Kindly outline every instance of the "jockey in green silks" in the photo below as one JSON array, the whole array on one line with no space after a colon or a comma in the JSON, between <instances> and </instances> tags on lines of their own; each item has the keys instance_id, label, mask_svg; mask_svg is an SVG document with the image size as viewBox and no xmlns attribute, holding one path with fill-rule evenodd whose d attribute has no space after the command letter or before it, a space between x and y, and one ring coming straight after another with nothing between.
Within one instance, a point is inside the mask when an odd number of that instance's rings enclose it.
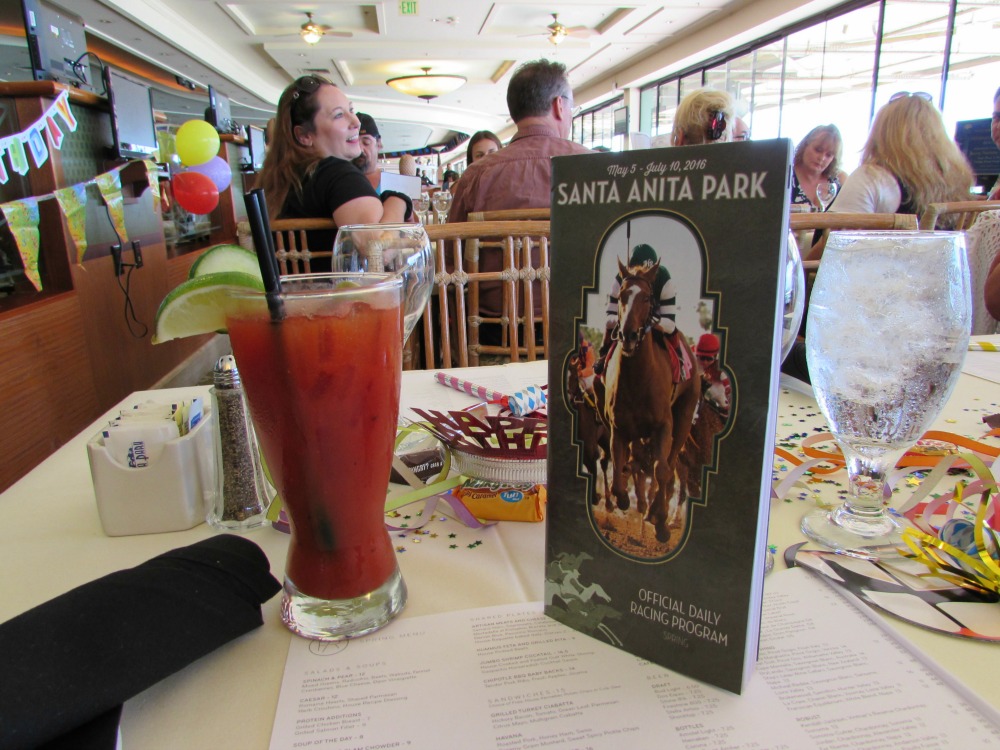
<instances>
[{"instance_id":1,"label":"jockey in green silks","mask_svg":"<svg viewBox=\"0 0 1000 750\"><path fill-rule=\"evenodd\" d=\"M661 263L654 282L652 292L653 296L659 301L652 319L652 329L659 332L668 344L673 364L674 383L689 377L692 364L680 340L676 325L677 302L675 286L668 271ZM616 274L608 299L606 329L594 372L599 374L603 372L618 323L618 314L619 296L622 280L620 274ZM648 269L661 261L655 250L649 244L635 245L628 263L629 268L642 267Z\"/></svg>"}]
</instances>

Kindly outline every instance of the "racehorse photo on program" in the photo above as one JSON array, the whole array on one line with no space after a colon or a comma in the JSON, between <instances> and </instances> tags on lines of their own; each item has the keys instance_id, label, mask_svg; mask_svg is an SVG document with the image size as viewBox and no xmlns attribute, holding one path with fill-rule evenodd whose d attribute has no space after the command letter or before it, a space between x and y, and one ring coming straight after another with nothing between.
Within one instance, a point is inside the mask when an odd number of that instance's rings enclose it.
<instances>
[{"instance_id":1,"label":"racehorse photo on program","mask_svg":"<svg viewBox=\"0 0 1000 750\"><path fill-rule=\"evenodd\" d=\"M632 214L608 232L598 254L597 290L587 295L585 317L578 330L578 351L569 359L567 398L576 415L575 437L581 448L581 475L590 475L590 513L592 528L615 550L642 559L663 559L679 552L690 531L690 503L703 504L702 468L714 465L714 437L722 431L726 417L697 420L703 393L702 374L695 351L697 341L707 333L718 342L714 325L714 298L703 293L706 272L701 242L686 222L664 212Z\"/></svg>"}]
</instances>

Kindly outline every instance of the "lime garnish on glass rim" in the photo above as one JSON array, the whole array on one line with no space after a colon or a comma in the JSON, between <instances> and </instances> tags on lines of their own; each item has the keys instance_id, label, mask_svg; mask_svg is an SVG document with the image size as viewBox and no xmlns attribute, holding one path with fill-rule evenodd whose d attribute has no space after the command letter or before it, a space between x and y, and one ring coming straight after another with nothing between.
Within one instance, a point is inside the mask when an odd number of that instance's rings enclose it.
<instances>
[{"instance_id":1,"label":"lime garnish on glass rim","mask_svg":"<svg viewBox=\"0 0 1000 750\"><path fill-rule=\"evenodd\" d=\"M235 244L219 244L208 249L200 255L191 267L189 273L189 278L194 278L212 273L235 271L246 273L261 279L261 273L257 257L255 253Z\"/></svg>"},{"instance_id":2,"label":"lime garnish on glass rim","mask_svg":"<svg viewBox=\"0 0 1000 750\"><path fill-rule=\"evenodd\" d=\"M153 343L160 343L178 338L226 330L226 311L235 300L230 293L249 289L263 291L264 287L260 277L237 271L226 271L198 276L181 283L164 298L155 316Z\"/></svg>"}]
</instances>

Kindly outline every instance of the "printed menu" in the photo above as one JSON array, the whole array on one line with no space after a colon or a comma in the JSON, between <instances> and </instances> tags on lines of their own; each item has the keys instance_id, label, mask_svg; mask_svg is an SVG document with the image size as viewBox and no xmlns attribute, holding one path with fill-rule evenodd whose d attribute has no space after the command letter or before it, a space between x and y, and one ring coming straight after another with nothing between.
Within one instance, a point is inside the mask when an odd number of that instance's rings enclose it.
<instances>
[{"instance_id":1,"label":"printed menu","mask_svg":"<svg viewBox=\"0 0 1000 750\"><path fill-rule=\"evenodd\" d=\"M383 630L358 640L329 644L292 637L271 739L271 749L321 747L345 750L470 748L608 750L632 747L780 749L894 747L946 748L999 746L1000 718L993 709L929 668L829 586L802 569L772 574L764 599L761 651L758 666L742 695L736 695L686 677L593 639L542 615L542 603L515 604L397 620Z\"/></svg>"}]
</instances>

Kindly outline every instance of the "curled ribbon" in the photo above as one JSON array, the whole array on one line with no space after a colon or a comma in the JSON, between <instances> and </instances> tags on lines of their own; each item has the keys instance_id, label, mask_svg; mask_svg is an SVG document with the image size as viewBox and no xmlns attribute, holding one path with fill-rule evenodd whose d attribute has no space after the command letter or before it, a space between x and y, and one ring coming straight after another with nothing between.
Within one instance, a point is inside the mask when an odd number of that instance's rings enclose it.
<instances>
[{"instance_id":1,"label":"curled ribbon","mask_svg":"<svg viewBox=\"0 0 1000 750\"><path fill-rule=\"evenodd\" d=\"M995 462L1000 455L1000 449L953 433L942 431L928 431L921 438L917 446L905 453L887 479L885 491L888 496L896 482L911 469L919 467L933 467L933 482L925 481L920 488L924 497L949 468L970 469L971 465L965 456L972 456L980 461ZM803 461L791 453L781 448L775 448L774 454L794 467L782 480L772 488L772 499L782 499L794 484L807 473L818 475L832 474L844 468L846 464L843 454L835 444L833 435L828 432L808 436L801 444L801 449L807 460ZM921 449L920 442L933 440L956 446L956 450L930 452ZM834 449L821 449L814 446L825 443L834 443ZM1000 434L1000 430L992 430L988 433L991 437ZM957 448L963 448L967 451L961 454Z\"/></svg>"},{"instance_id":2,"label":"curled ribbon","mask_svg":"<svg viewBox=\"0 0 1000 750\"><path fill-rule=\"evenodd\" d=\"M997 514L996 504L990 502L990 497L997 493L997 484L990 470L980 458L973 454L960 454L962 458L979 479L978 485L982 490L976 511L973 527L974 539L974 556L925 531L907 527L903 532L903 541L909 551L901 550L901 554L922 563L928 567L929 572L918 577L937 577L962 587L1000 593L1000 564L991 556L987 542L988 537L994 550L1000 549L1000 535L986 523L986 516L991 510L995 521ZM955 489L952 500L956 506L960 505L966 494L965 482L959 482Z\"/></svg>"},{"instance_id":3,"label":"curled ribbon","mask_svg":"<svg viewBox=\"0 0 1000 750\"><path fill-rule=\"evenodd\" d=\"M400 526L395 525L386 521L386 526L391 530L397 531L418 529L425 525L433 516L439 501L443 500L450 506L456 518L470 528L484 528L493 522L482 522L473 515L459 498L453 495L450 490L464 482L466 477L459 475L449 477L451 462L451 453L446 443L440 441L444 454L444 462L441 470L432 482L426 484L416 476L397 454L393 456L393 467L414 489L387 500L384 511L390 517L401 508L422 500L427 500L420 514L421 518L418 522ZM398 430L394 448L398 448L405 438L420 430L433 436L428 424L423 422L413 422Z\"/></svg>"}]
</instances>

